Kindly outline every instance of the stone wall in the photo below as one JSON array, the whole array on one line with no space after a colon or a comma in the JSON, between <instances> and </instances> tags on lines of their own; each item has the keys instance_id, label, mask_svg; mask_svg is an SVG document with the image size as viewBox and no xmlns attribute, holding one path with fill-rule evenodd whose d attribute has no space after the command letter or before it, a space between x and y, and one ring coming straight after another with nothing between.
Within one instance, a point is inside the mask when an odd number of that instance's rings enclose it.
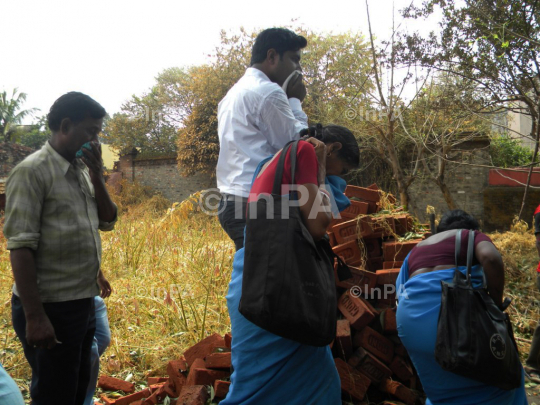
<instances>
[{"instance_id":1,"label":"stone wall","mask_svg":"<svg viewBox=\"0 0 540 405\"><path fill-rule=\"evenodd\" d=\"M487 232L492 232L496 230L503 231L509 230L515 216L519 215L525 187L491 186L484 189L484 230ZM529 188L528 196L522 217L531 227L532 221L533 214L536 208L540 203L540 189L536 188Z\"/></svg>"},{"instance_id":2,"label":"stone wall","mask_svg":"<svg viewBox=\"0 0 540 405\"><path fill-rule=\"evenodd\" d=\"M160 193L172 202L180 202L195 192L205 189L216 187L216 181L207 174L199 174L187 177L182 176L177 165L176 157L172 156L168 156L148 158L138 157L134 154L130 154L121 157L117 168L122 172L124 178L130 181L136 181L141 184L147 186Z\"/></svg>"},{"instance_id":3,"label":"stone wall","mask_svg":"<svg viewBox=\"0 0 540 405\"><path fill-rule=\"evenodd\" d=\"M457 206L476 217L481 223L484 219L484 190L488 185L489 168L473 166L468 164L477 164L486 165L489 161L489 141L475 141L462 144L452 157L453 161L448 163L445 179L452 196ZM426 206L434 206L438 216L449 209L440 189L433 180L417 178L412 184L409 190L411 202L409 210L423 222L427 222Z\"/></svg>"}]
</instances>

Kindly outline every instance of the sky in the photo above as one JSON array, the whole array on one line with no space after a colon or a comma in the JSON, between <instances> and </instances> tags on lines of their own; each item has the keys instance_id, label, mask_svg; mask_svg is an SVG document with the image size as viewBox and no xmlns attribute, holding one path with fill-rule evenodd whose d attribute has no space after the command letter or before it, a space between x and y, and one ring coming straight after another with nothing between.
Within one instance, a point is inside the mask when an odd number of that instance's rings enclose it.
<instances>
[{"instance_id":1,"label":"sky","mask_svg":"<svg viewBox=\"0 0 540 405\"><path fill-rule=\"evenodd\" d=\"M269 2L238 0L215 1L211 0L188 1L156 0L151 1L97 0L88 1L70 0L0 0L0 11L3 17L1 26L0 91L11 93L14 87L27 94L27 101L22 108L39 108L38 116L46 114L56 98L69 91L82 91L102 104L111 115L120 111L122 104L134 94L140 95L151 87L157 74L166 68L196 65L210 61L208 56L220 42L219 34L222 29L234 33L244 26L248 31L292 24L303 25L322 33L357 32L368 34L365 0L336 0L331 2L312 0L276 0ZM402 20L397 11L409 4L411 0L369 0L369 6L374 33L378 38L385 38L391 33L392 9L396 9L396 25ZM28 124L34 120L30 118L24 122Z\"/></svg>"}]
</instances>

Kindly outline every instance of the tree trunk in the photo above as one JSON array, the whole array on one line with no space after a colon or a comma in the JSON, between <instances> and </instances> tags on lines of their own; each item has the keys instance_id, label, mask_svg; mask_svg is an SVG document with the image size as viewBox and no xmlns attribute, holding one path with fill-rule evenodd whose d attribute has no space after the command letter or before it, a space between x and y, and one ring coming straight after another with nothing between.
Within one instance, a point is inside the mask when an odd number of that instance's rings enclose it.
<instances>
[{"instance_id":1,"label":"tree trunk","mask_svg":"<svg viewBox=\"0 0 540 405\"><path fill-rule=\"evenodd\" d=\"M536 106L538 110L536 112L531 110L531 116L532 124L531 133L535 138L535 147L531 163L535 162L538 154L539 145L540 137L540 127L539 123L540 115L540 104ZM521 220L528 195L528 193L534 167L535 166L531 164L528 175L524 193L520 210L518 217L518 220Z\"/></svg>"},{"instance_id":2,"label":"tree trunk","mask_svg":"<svg viewBox=\"0 0 540 405\"><path fill-rule=\"evenodd\" d=\"M439 187L447 204L448 208L451 210L457 209L458 207L455 202L451 194L449 189L444 181L445 180L435 179L435 182Z\"/></svg>"}]
</instances>

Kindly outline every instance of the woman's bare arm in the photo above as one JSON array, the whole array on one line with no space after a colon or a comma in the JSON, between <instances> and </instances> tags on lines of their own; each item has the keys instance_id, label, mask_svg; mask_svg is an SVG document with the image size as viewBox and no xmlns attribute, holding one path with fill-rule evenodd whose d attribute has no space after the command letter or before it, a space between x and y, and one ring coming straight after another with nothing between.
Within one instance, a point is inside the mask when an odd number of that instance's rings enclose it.
<instances>
[{"instance_id":1,"label":"woman's bare arm","mask_svg":"<svg viewBox=\"0 0 540 405\"><path fill-rule=\"evenodd\" d=\"M482 241L475 247L475 254L477 259L483 268L486 276L488 293L492 298L497 306L502 306L505 279L504 272L504 264L501 256L494 244L488 241Z\"/></svg>"}]
</instances>

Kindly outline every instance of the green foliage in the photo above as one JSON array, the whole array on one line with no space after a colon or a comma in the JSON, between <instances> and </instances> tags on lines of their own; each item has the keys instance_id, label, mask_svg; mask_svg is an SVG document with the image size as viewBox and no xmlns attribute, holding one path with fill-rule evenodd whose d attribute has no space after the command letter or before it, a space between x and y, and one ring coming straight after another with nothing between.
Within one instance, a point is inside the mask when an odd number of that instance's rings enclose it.
<instances>
[{"instance_id":1,"label":"green foliage","mask_svg":"<svg viewBox=\"0 0 540 405\"><path fill-rule=\"evenodd\" d=\"M50 137L52 132L48 128L46 115L40 117L37 122L31 125L26 126L17 126L12 136L12 140L18 143L36 150L41 148Z\"/></svg>"},{"instance_id":2,"label":"green foliage","mask_svg":"<svg viewBox=\"0 0 540 405\"><path fill-rule=\"evenodd\" d=\"M140 97L134 96L122 106L122 112L114 114L112 118L106 120L101 138L106 143L123 153L128 152L135 148L142 152L171 153L176 153L176 134L178 124L165 108L170 106L165 102L160 89L156 86L147 93Z\"/></svg>"},{"instance_id":3,"label":"green foliage","mask_svg":"<svg viewBox=\"0 0 540 405\"><path fill-rule=\"evenodd\" d=\"M25 117L38 110L34 108L30 109L22 110L22 105L26 100L27 94L22 92L17 95L18 89L14 88L11 96L8 100L7 92L3 91L0 95L0 134L5 142L11 142L14 135L17 131L17 127Z\"/></svg>"},{"instance_id":4,"label":"green foliage","mask_svg":"<svg viewBox=\"0 0 540 405\"><path fill-rule=\"evenodd\" d=\"M494 166L503 168L524 166L530 164L533 152L528 148L522 146L519 140L511 138L507 136L497 136L492 138L490 148L490 153L492 160Z\"/></svg>"}]
</instances>

